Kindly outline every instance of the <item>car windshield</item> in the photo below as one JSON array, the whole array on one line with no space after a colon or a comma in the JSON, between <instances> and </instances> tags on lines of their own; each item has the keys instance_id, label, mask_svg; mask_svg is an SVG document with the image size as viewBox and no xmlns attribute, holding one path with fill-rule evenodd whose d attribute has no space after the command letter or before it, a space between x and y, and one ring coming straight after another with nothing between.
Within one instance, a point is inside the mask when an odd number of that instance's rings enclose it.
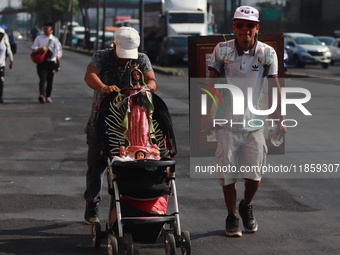
<instances>
[{"instance_id":1,"label":"car windshield","mask_svg":"<svg viewBox=\"0 0 340 255\"><path fill-rule=\"evenodd\" d=\"M297 44L308 45L321 45L321 43L317 38L313 37L295 37L295 40Z\"/></svg>"},{"instance_id":2,"label":"car windshield","mask_svg":"<svg viewBox=\"0 0 340 255\"><path fill-rule=\"evenodd\" d=\"M322 42L323 42L327 45L331 45L334 41L334 39L330 38L317 38Z\"/></svg>"}]
</instances>

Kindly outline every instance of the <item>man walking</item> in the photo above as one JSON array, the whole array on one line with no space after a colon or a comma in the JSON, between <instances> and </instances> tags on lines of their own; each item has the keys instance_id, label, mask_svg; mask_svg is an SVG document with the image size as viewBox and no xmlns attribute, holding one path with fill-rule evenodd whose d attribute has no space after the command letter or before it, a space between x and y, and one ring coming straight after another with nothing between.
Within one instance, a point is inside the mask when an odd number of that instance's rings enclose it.
<instances>
[{"instance_id":1,"label":"man walking","mask_svg":"<svg viewBox=\"0 0 340 255\"><path fill-rule=\"evenodd\" d=\"M9 68L12 69L13 67L13 55L9 44L6 40L5 42L5 30L2 28L0 28L0 103L3 103L3 98L4 80L6 64L6 58L8 58L10 62L9 63Z\"/></svg>"},{"instance_id":2,"label":"man walking","mask_svg":"<svg viewBox=\"0 0 340 255\"><path fill-rule=\"evenodd\" d=\"M62 57L62 47L60 42L57 37L52 34L53 30L53 25L49 22L44 24L43 29L44 34L40 35L35 39L31 49L37 52L47 52L45 61L43 63L37 64L37 71L39 78L39 94L38 101L41 103L52 103L52 98L51 98L54 76L55 72L56 72L60 62L60 58Z\"/></svg>"},{"instance_id":3,"label":"man walking","mask_svg":"<svg viewBox=\"0 0 340 255\"><path fill-rule=\"evenodd\" d=\"M213 52L209 66L210 73L208 77L213 78L224 76L228 84L232 84L239 87L245 95L250 87L253 92L252 102L255 108L260 109L265 103L266 97L263 93L263 78L267 76L269 87L278 87L278 98L280 98L280 85L278 81L278 62L277 55L274 49L268 45L257 40L257 35L259 31L259 13L257 9L249 6L242 6L237 8L234 14L232 29L235 35L235 39L217 44ZM232 166L238 169L242 166L260 166L265 164L267 149L263 130L260 126L252 125L247 125L248 121L262 118L254 114L246 107L244 115L233 115L232 110L232 102L230 93L226 91L223 95L223 103L222 107L212 110L212 117L218 119L225 119L232 120L226 125L220 128L216 132L217 146L216 152L217 162L219 166ZM239 204L238 210L243 222L244 229L248 232L252 233L258 231L258 224L253 214L253 208L251 203L260 185L261 179L261 173L256 171L241 173L244 180L245 189L243 198ZM225 203L228 211L228 215L226 221L226 235L239 237L243 235L238 223L239 221L236 215L236 185L237 173L224 173L220 180L222 185ZM286 132L286 128L279 124L280 137ZM283 117L278 108L275 114L278 119L282 121Z\"/></svg>"}]
</instances>

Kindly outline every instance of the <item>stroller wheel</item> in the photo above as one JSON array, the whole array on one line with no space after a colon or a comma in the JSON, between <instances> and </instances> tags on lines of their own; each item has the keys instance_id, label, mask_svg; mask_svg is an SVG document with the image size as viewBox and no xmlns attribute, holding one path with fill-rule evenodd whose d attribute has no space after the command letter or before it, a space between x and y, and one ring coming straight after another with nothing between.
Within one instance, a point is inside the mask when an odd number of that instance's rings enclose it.
<instances>
[{"instance_id":1,"label":"stroller wheel","mask_svg":"<svg viewBox=\"0 0 340 255\"><path fill-rule=\"evenodd\" d=\"M114 234L109 234L108 237L108 255L118 255L118 244L117 239Z\"/></svg>"},{"instance_id":2,"label":"stroller wheel","mask_svg":"<svg viewBox=\"0 0 340 255\"><path fill-rule=\"evenodd\" d=\"M191 246L190 233L187 231L183 231L181 234L181 249L182 255L191 255Z\"/></svg>"},{"instance_id":3,"label":"stroller wheel","mask_svg":"<svg viewBox=\"0 0 340 255\"><path fill-rule=\"evenodd\" d=\"M124 236L124 249L125 253L123 254L128 255L133 255L134 253L134 248L132 235L129 233L125 233Z\"/></svg>"},{"instance_id":4,"label":"stroller wheel","mask_svg":"<svg viewBox=\"0 0 340 255\"><path fill-rule=\"evenodd\" d=\"M165 238L164 242L166 255L175 255L176 253L176 244L174 234L167 232L165 234Z\"/></svg>"},{"instance_id":5,"label":"stroller wheel","mask_svg":"<svg viewBox=\"0 0 340 255\"><path fill-rule=\"evenodd\" d=\"M92 230L91 228L92 236L92 246L95 248L99 248L101 244L101 227L100 222L94 222L92 225Z\"/></svg>"}]
</instances>

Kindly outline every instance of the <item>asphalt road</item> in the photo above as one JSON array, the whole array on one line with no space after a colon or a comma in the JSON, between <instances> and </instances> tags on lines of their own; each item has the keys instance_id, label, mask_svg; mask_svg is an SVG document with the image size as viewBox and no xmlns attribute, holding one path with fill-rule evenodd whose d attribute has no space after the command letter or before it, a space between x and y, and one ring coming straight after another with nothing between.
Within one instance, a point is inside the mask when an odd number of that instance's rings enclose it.
<instances>
[{"instance_id":1,"label":"asphalt road","mask_svg":"<svg viewBox=\"0 0 340 255\"><path fill-rule=\"evenodd\" d=\"M38 104L38 80L34 64L29 59L29 43L21 42L18 46L18 52L15 56L15 66L13 70L6 69L6 76L4 98L5 103L0 106L0 254L49 254L106 254L105 239L100 250L94 250L91 246L90 227L83 224L84 201L82 197L85 185L86 161L86 146L84 129L90 110L92 91L85 85L83 78L90 56L65 50L60 73L56 74L53 95L54 104ZM265 177L254 201L254 213L259 223L259 231L254 234L244 234L242 238L228 238L223 234L226 215L221 189L214 178L202 179L190 178L189 163L189 119L188 80L186 76L170 76L158 73L157 77L159 85L158 95L166 102L172 115L177 141L178 151L176 169L176 180L182 228L191 232L193 254L198 255L216 254L299 255L321 254L332 255L340 254L339 232L340 226L339 206L340 189L338 183L340 172L315 176L307 174L300 176L288 175L283 178ZM290 128L286 138L286 155L268 156L268 162L275 166L323 164L334 165L340 163L339 108L340 88L337 80L317 79L308 80L289 78L291 86L306 87L312 94L312 100L307 106L312 113L313 117L304 117L295 107L289 110L290 116L299 120L299 127ZM136 245L136 254L147 255L164 254L162 239L154 245ZM108 196L104 187L103 191L104 199L100 206L101 219L104 225L108 211ZM240 181L238 197L240 199L243 189Z\"/></svg>"}]
</instances>

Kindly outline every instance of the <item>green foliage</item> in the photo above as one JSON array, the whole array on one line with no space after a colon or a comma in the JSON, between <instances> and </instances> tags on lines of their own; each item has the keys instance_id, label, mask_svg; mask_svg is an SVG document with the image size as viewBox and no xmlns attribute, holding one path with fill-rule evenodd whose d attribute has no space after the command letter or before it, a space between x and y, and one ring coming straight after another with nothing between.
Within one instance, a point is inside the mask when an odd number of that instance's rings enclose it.
<instances>
[{"instance_id":1,"label":"green foliage","mask_svg":"<svg viewBox=\"0 0 340 255\"><path fill-rule=\"evenodd\" d=\"M35 18L37 22L41 24L46 21L50 21L54 23L58 21L62 21L63 22L69 19L69 7L70 1L73 1L73 11L75 15L78 10L78 5L77 0L47 0L49 1L43 0L22 0L22 7Z\"/></svg>"}]
</instances>

